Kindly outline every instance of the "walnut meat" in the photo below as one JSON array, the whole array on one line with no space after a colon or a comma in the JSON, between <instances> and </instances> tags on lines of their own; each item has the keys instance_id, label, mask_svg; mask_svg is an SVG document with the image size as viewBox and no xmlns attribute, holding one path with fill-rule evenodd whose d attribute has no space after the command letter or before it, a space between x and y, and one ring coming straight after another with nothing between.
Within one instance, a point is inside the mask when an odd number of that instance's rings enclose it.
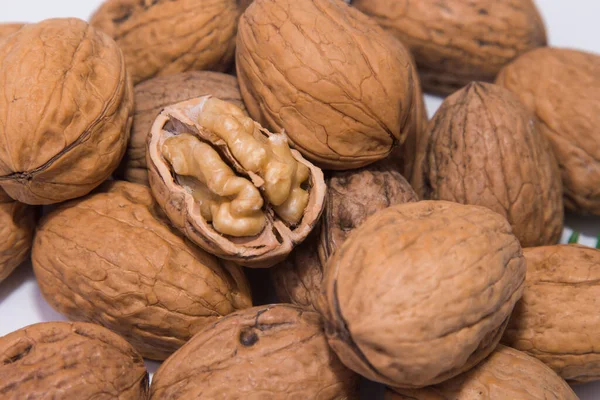
<instances>
[{"instance_id":1,"label":"walnut meat","mask_svg":"<svg viewBox=\"0 0 600 400\"><path fill-rule=\"evenodd\" d=\"M532 0L379 0L351 0L351 4L359 10L375 19L378 23L408 46L415 58L423 86L426 91L444 94L449 94L473 81L493 81L501 68L520 55L540 46L545 46L547 41L543 20Z\"/></svg>"},{"instance_id":2,"label":"walnut meat","mask_svg":"<svg viewBox=\"0 0 600 400\"><path fill-rule=\"evenodd\" d=\"M257 307L233 314L222 319L195 336L161 366L154 376L151 388L151 399L169 400L174 399L263 399L267 400L284 399L358 399L358 376L344 367L328 346L318 314L289 305L270 305Z\"/></svg>"},{"instance_id":3,"label":"walnut meat","mask_svg":"<svg viewBox=\"0 0 600 400\"><path fill-rule=\"evenodd\" d=\"M396 387L415 388L435 384L451 378L471 368L491 353L500 339L515 304L522 294L526 268L520 245L506 220L498 214L485 208L441 201L424 201L393 206L376 213L355 230L329 260L323 285L325 300L319 307L323 313L329 343L345 365L367 378Z\"/></svg>"},{"instance_id":4,"label":"walnut meat","mask_svg":"<svg viewBox=\"0 0 600 400\"><path fill-rule=\"evenodd\" d=\"M193 70L227 71L233 61L238 20L240 12L235 0L106 0L90 19L90 24L105 32L115 40L124 53L128 69L135 84L159 75L168 75Z\"/></svg>"},{"instance_id":5,"label":"walnut meat","mask_svg":"<svg viewBox=\"0 0 600 400\"><path fill-rule=\"evenodd\" d=\"M0 23L0 41L8 36L13 33L19 30L25 24L21 23Z\"/></svg>"},{"instance_id":6,"label":"walnut meat","mask_svg":"<svg viewBox=\"0 0 600 400\"><path fill-rule=\"evenodd\" d=\"M85 195L106 180L118 165L125 151L129 134L133 104L132 88L127 75L122 54L115 42L83 21L76 19L52 19L35 24L27 25L0 43L0 167L0 186L13 198L26 204L50 204Z\"/></svg>"},{"instance_id":7,"label":"walnut meat","mask_svg":"<svg viewBox=\"0 0 600 400\"><path fill-rule=\"evenodd\" d=\"M323 168L338 169L357 168L387 157L396 144L402 143L417 119L419 85L410 55L402 44L367 17L340 1L322 0L255 0L241 17L237 40L236 59L237 73L242 94L250 115L262 124L277 132L284 131L299 152Z\"/></svg>"},{"instance_id":8,"label":"walnut meat","mask_svg":"<svg viewBox=\"0 0 600 400\"><path fill-rule=\"evenodd\" d=\"M564 190L564 201L567 208L582 213L600 214L600 55L567 49L547 48L533 51L522 56L502 70L496 83L507 88L516 94L523 103L536 115L540 130L549 140L560 165Z\"/></svg>"},{"instance_id":9,"label":"walnut meat","mask_svg":"<svg viewBox=\"0 0 600 400\"><path fill-rule=\"evenodd\" d=\"M411 182L422 198L451 201L487 207L507 218L523 247L557 243L562 232L563 218L562 187L557 163L544 136L536 130L533 117L510 92L503 88L488 83L473 83L446 99L432 120L429 131L419 139L426 142L418 147L424 152L417 155Z\"/></svg>"},{"instance_id":10,"label":"walnut meat","mask_svg":"<svg viewBox=\"0 0 600 400\"><path fill-rule=\"evenodd\" d=\"M3 399L99 399L146 400L148 395L148 375L142 358L125 340L101 326L85 323L48 322L28 326L0 338L0 393Z\"/></svg>"},{"instance_id":11,"label":"walnut meat","mask_svg":"<svg viewBox=\"0 0 600 400\"><path fill-rule=\"evenodd\" d=\"M389 389L385 393L384 400L421 400L444 399L477 400L484 399L494 400L505 399L551 400L578 400L577 396L565 381L558 376L550 369L537 360L523 353L505 346L499 345L493 353L486 359L469 371L445 382L431 387L420 389L399 389L395 392Z\"/></svg>"},{"instance_id":12,"label":"walnut meat","mask_svg":"<svg viewBox=\"0 0 600 400\"><path fill-rule=\"evenodd\" d=\"M35 211L33 207L14 201L0 188L0 282L7 278L14 270L18 266L28 258L32 243L35 226Z\"/></svg>"},{"instance_id":13,"label":"walnut meat","mask_svg":"<svg viewBox=\"0 0 600 400\"><path fill-rule=\"evenodd\" d=\"M168 107L157 118L149 134L147 157L150 185L158 202L174 224L190 239L208 252L246 266L257 267L269 267L284 259L296 244L304 240L319 219L322 211L326 189L322 171L304 159L297 151L290 149L285 135L271 133L249 118L239 107L211 96L205 96Z\"/></svg>"},{"instance_id":14,"label":"walnut meat","mask_svg":"<svg viewBox=\"0 0 600 400\"><path fill-rule=\"evenodd\" d=\"M71 319L98 323L122 335L145 357L160 360L166 358L205 326L225 315L237 310L252 307L247 281L240 268L227 262L223 262L195 247L170 227L147 187L130 183L112 181L104 187L105 191L65 205L45 217L37 230L32 253L33 266L42 294L51 306Z\"/></svg>"},{"instance_id":15,"label":"walnut meat","mask_svg":"<svg viewBox=\"0 0 600 400\"><path fill-rule=\"evenodd\" d=\"M600 379L600 339L597 334L600 330L600 319L596 317L600 301L600 250L576 245L558 245L525 249L524 254L527 261L527 277L523 297L516 306L502 340L505 344L525 352L539 359L556 371L560 376L572 383L581 383Z\"/></svg>"}]
</instances>

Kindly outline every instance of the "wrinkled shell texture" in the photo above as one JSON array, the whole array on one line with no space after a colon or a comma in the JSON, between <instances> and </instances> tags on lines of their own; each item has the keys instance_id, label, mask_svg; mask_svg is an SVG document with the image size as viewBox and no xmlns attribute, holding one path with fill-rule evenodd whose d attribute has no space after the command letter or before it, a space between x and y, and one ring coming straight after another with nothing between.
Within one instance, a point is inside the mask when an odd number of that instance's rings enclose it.
<instances>
[{"instance_id":1,"label":"wrinkled shell texture","mask_svg":"<svg viewBox=\"0 0 600 400\"><path fill-rule=\"evenodd\" d=\"M122 53L110 38L78 19L52 19L24 27L0 43L0 185L13 198L27 204L50 204L85 195L108 178L119 163L126 149L133 108L133 91L126 72Z\"/></svg>"},{"instance_id":2,"label":"wrinkled shell texture","mask_svg":"<svg viewBox=\"0 0 600 400\"><path fill-rule=\"evenodd\" d=\"M417 155L412 180L413 185L422 198L484 206L506 217L523 247L527 247L557 243L562 232L563 220L562 186L558 166L545 137L536 130L534 118L508 90L488 83L473 83L446 99L432 120L427 134L418 139L426 142L419 145L423 152Z\"/></svg>"},{"instance_id":3,"label":"wrinkled shell texture","mask_svg":"<svg viewBox=\"0 0 600 400\"><path fill-rule=\"evenodd\" d=\"M148 394L148 375L141 356L122 338L101 326L85 323L48 322L28 326L0 338L0 398L5 399L50 399L145 400Z\"/></svg>"},{"instance_id":4,"label":"wrinkled shell texture","mask_svg":"<svg viewBox=\"0 0 600 400\"><path fill-rule=\"evenodd\" d=\"M556 375L553 371L537 360L523 353L505 346L499 345L493 353L485 360L469 371L443 383L428 388L412 390L408 389L398 389L398 394L389 389L385 393L385 400L478 400L482 399L501 400L525 399L532 400L578 400L577 396L565 381Z\"/></svg>"},{"instance_id":5,"label":"wrinkled shell texture","mask_svg":"<svg viewBox=\"0 0 600 400\"><path fill-rule=\"evenodd\" d=\"M240 398L252 400L287 399L313 399L317 400L334 399L358 399L358 377L343 366L328 346L318 314L290 305L272 305L257 307L233 314L222 319L195 336L183 347L163 364L154 376L151 389L151 399L229 399Z\"/></svg>"},{"instance_id":6,"label":"wrinkled shell texture","mask_svg":"<svg viewBox=\"0 0 600 400\"><path fill-rule=\"evenodd\" d=\"M567 49L548 48L533 51L521 57L504 69L498 77L497 84L506 87L517 95L523 104L533 111L539 123L539 129L549 140L559 163L563 181L565 207L578 212L600 215L600 56L593 54Z\"/></svg>"},{"instance_id":7,"label":"wrinkled shell texture","mask_svg":"<svg viewBox=\"0 0 600 400\"><path fill-rule=\"evenodd\" d=\"M147 187L125 182L112 182L106 185L107 192L95 194L63 206L42 219L36 234L32 255L33 266L42 294L51 306L71 319L99 323L122 335L146 358L164 359L205 326L222 316L240 309L252 307L246 280L240 268L220 261L192 245L167 224Z\"/></svg>"},{"instance_id":8,"label":"wrinkled shell texture","mask_svg":"<svg viewBox=\"0 0 600 400\"><path fill-rule=\"evenodd\" d=\"M24 24L20 23L0 23L0 41L11 34L19 30Z\"/></svg>"},{"instance_id":9,"label":"wrinkled shell texture","mask_svg":"<svg viewBox=\"0 0 600 400\"><path fill-rule=\"evenodd\" d=\"M351 4L374 19L408 46L415 58L423 86L426 91L444 94L449 94L472 81L493 81L502 67L520 55L537 47L545 46L547 41L543 20L532 0L477 0L471 1L455 0L352 0Z\"/></svg>"},{"instance_id":10,"label":"wrinkled shell texture","mask_svg":"<svg viewBox=\"0 0 600 400\"><path fill-rule=\"evenodd\" d=\"M195 70L226 71L233 61L238 18L240 12L235 0L107 0L90 19L91 24L111 36L123 51L129 72L135 84L159 75L166 75Z\"/></svg>"},{"instance_id":11,"label":"wrinkled shell texture","mask_svg":"<svg viewBox=\"0 0 600 400\"><path fill-rule=\"evenodd\" d=\"M124 179L131 182L148 185L148 177L146 159L146 140L152 124L159 113L166 106L186 100L206 95L211 95L245 109L241 96L236 77L216 72L204 71L192 71L183 73L153 78L138 85L134 88L135 98L135 108L131 136L126 155L122 165Z\"/></svg>"},{"instance_id":12,"label":"wrinkled shell texture","mask_svg":"<svg viewBox=\"0 0 600 400\"><path fill-rule=\"evenodd\" d=\"M262 124L277 132L284 131L302 154L323 168L340 169L358 168L384 158L389 154L395 144L402 142L416 121L419 85L409 54L402 44L361 13L340 1L322 0L255 0L241 17L237 42L236 59L237 73L243 97L251 116Z\"/></svg>"},{"instance_id":13,"label":"wrinkled shell texture","mask_svg":"<svg viewBox=\"0 0 600 400\"><path fill-rule=\"evenodd\" d=\"M527 261L527 278L523 297L517 305L502 340L505 344L526 352L530 355L539 359L556 371L563 379L575 383L600 380L600 339L597 334L600 330L600 319L597 312L600 302L600 250L576 245L560 245L527 249L523 250Z\"/></svg>"},{"instance_id":14,"label":"wrinkled shell texture","mask_svg":"<svg viewBox=\"0 0 600 400\"><path fill-rule=\"evenodd\" d=\"M328 262L324 284L325 303L324 316L329 343L346 365L367 378L396 387L421 387L441 382L468 370L491 353L500 339L514 305L521 296L525 275L525 263L519 243L504 218L485 208L440 201L424 201L393 206L374 214L349 236Z\"/></svg>"},{"instance_id":15,"label":"wrinkled shell texture","mask_svg":"<svg viewBox=\"0 0 600 400\"><path fill-rule=\"evenodd\" d=\"M5 192L0 189L0 282L7 278L15 268L27 259L31 248L35 226L35 212L33 207L22 204L11 199Z\"/></svg>"}]
</instances>

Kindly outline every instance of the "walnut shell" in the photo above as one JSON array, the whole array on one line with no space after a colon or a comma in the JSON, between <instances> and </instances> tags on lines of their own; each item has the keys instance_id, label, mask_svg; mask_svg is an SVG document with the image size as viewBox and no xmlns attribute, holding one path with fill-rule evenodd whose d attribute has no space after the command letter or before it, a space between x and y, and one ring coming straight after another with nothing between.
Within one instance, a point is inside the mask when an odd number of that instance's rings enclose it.
<instances>
[{"instance_id":1,"label":"walnut shell","mask_svg":"<svg viewBox=\"0 0 600 400\"><path fill-rule=\"evenodd\" d=\"M1 40L13 33L17 31L26 24L20 23L0 23L0 40Z\"/></svg>"},{"instance_id":2,"label":"walnut shell","mask_svg":"<svg viewBox=\"0 0 600 400\"><path fill-rule=\"evenodd\" d=\"M122 54L115 42L83 21L72 18L47 20L26 26L0 43L0 177L0 186L13 198L26 204L50 204L85 195L106 180L118 165L125 151L129 134L133 104L132 88L126 72Z\"/></svg>"},{"instance_id":3,"label":"walnut shell","mask_svg":"<svg viewBox=\"0 0 600 400\"><path fill-rule=\"evenodd\" d=\"M35 228L35 211L33 207L14 201L0 188L0 282L7 278L15 269L29 257L31 247Z\"/></svg>"},{"instance_id":4,"label":"walnut shell","mask_svg":"<svg viewBox=\"0 0 600 400\"><path fill-rule=\"evenodd\" d=\"M47 322L28 326L0 338L0 393L3 399L94 399L146 400L148 395L148 375L142 358L125 340L101 326L85 323Z\"/></svg>"},{"instance_id":5,"label":"walnut shell","mask_svg":"<svg viewBox=\"0 0 600 400\"><path fill-rule=\"evenodd\" d=\"M535 115L539 124L539 129L548 139L559 163L562 176L565 206L569 209L582 213L600 214L600 55L566 49L547 48L535 50L522 56L502 70L497 79L497 84L507 88L516 94L519 98Z\"/></svg>"},{"instance_id":6,"label":"walnut shell","mask_svg":"<svg viewBox=\"0 0 600 400\"><path fill-rule=\"evenodd\" d=\"M499 345L491 355L471 370L452 379L432 387L420 389L395 389L399 392L388 389L384 395L385 400L421 400L444 399L476 400L485 399L494 400L507 399L552 400L578 400L577 396L565 381L556 375L553 371L537 360L523 353L505 346Z\"/></svg>"},{"instance_id":7,"label":"walnut shell","mask_svg":"<svg viewBox=\"0 0 600 400\"><path fill-rule=\"evenodd\" d=\"M71 319L98 323L122 335L145 357L160 360L166 358L206 325L231 312L252 306L247 281L239 267L219 260L195 247L169 226L147 187L126 182L111 181L104 187L105 191L64 205L45 217L40 223L35 238L32 255L33 266L42 294L51 306Z\"/></svg>"},{"instance_id":8,"label":"walnut shell","mask_svg":"<svg viewBox=\"0 0 600 400\"><path fill-rule=\"evenodd\" d=\"M416 73L411 63L411 56L400 42L385 32L373 21L340 1L322 0L255 0L241 17L237 40L236 59L237 73L242 94L250 115L262 124L277 132L284 131L302 154L323 168L338 169L357 168L387 157L394 146L403 142L416 117L417 88Z\"/></svg>"},{"instance_id":9,"label":"walnut shell","mask_svg":"<svg viewBox=\"0 0 600 400\"><path fill-rule=\"evenodd\" d=\"M153 377L150 398L163 400L178 399L300 399L358 399L358 376L345 368L328 346L318 314L290 305L268 305L245 310L226 317L199 333L164 363Z\"/></svg>"},{"instance_id":10,"label":"walnut shell","mask_svg":"<svg viewBox=\"0 0 600 400\"><path fill-rule=\"evenodd\" d=\"M463 0L352 0L351 4L364 13L375 19L378 23L408 46L415 58L423 86L425 91L443 94L450 94L472 81L493 81L501 68L520 55L538 47L545 46L547 42L543 20L533 0L473 0L467 2Z\"/></svg>"},{"instance_id":11,"label":"walnut shell","mask_svg":"<svg viewBox=\"0 0 600 400\"><path fill-rule=\"evenodd\" d=\"M499 215L485 208L440 201L423 201L393 206L376 213L355 230L329 260L323 285L325 300L319 307L323 313L329 342L344 364L367 378L396 387L414 388L435 384L451 378L471 368L491 353L500 339L514 305L521 296L525 277L525 263L519 243L506 220Z\"/></svg>"},{"instance_id":12,"label":"walnut shell","mask_svg":"<svg viewBox=\"0 0 600 400\"><path fill-rule=\"evenodd\" d=\"M518 302L502 339L503 343L527 353L537 358L553 369L562 377L571 383L579 383L600 380L600 339L600 319L596 316L600 300L600 250L576 245L558 245L525 249L524 254L527 261L527 277L522 299Z\"/></svg>"},{"instance_id":13,"label":"walnut shell","mask_svg":"<svg viewBox=\"0 0 600 400\"><path fill-rule=\"evenodd\" d=\"M237 23L240 12L235 0L106 0L90 19L90 24L105 32L115 40L124 53L128 70L135 84L156 76L167 75L194 70L226 71L233 61Z\"/></svg>"}]
</instances>

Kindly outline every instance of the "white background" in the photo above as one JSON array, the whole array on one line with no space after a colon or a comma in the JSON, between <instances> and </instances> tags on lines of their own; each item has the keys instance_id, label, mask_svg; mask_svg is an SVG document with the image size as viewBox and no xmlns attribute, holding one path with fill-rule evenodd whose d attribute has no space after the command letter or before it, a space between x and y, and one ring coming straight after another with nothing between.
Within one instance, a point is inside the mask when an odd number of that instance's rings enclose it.
<instances>
[{"instance_id":1,"label":"white background","mask_svg":"<svg viewBox=\"0 0 600 400\"><path fill-rule=\"evenodd\" d=\"M575 48L600 53L600 26L598 20L600 16L600 0L536 0L545 20L551 45ZM65 320L64 318L49 307L39 293L30 265L23 265L10 277L0 284L0 336L30 324L45 321ZM78 17L86 20L103 1L97 0L0 0L0 22L36 22L46 18L59 17ZM567 216L567 229L563 235L563 243L569 236L572 228L582 232L580 243L593 246L600 231L600 218ZM600 399L600 383L576 386L575 390L583 400ZM427 101L430 118L440 103L440 99L428 95ZM156 368L158 363L150 362L146 364L152 373Z\"/></svg>"}]
</instances>

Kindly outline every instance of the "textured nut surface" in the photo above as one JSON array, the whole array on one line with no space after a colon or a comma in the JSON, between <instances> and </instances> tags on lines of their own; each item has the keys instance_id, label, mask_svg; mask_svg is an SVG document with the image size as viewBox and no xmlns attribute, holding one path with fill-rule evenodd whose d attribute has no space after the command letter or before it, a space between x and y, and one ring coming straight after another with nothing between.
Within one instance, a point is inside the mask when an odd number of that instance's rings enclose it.
<instances>
[{"instance_id":1,"label":"textured nut surface","mask_svg":"<svg viewBox=\"0 0 600 400\"><path fill-rule=\"evenodd\" d=\"M600 215L600 55L567 49L547 48L533 51L522 56L502 70L497 79L497 84L506 87L517 95L523 104L533 111L539 123L539 129L549 140L560 166L564 190L564 201L567 208L579 212Z\"/></svg>"},{"instance_id":2,"label":"textured nut surface","mask_svg":"<svg viewBox=\"0 0 600 400\"><path fill-rule=\"evenodd\" d=\"M318 314L290 305L270 305L253 308L227 316L196 335L160 367L153 379L150 398L163 400L176 399L228 399L232 398L257 399L296 399L358 399L358 376L343 366L328 346Z\"/></svg>"},{"instance_id":3,"label":"textured nut surface","mask_svg":"<svg viewBox=\"0 0 600 400\"><path fill-rule=\"evenodd\" d=\"M91 24L111 36L123 51L129 72L135 84L159 75L165 75L194 70L226 71L233 60L238 17L240 12L235 0L106 0L90 19Z\"/></svg>"},{"instance_id":4,"label":"textured nut surface","mask_svg":"<svg viewBox=\"0 0 600 400\"><path fill-rule=\"evenodd\" d=\"M325 299L322 309L329 343L345 365L366 377L396 387L421 387L442 382L471 368L491 353L500 339L514 305L521 295L525 278L525 263L519 243L506 220L499 215L485 208L441 201L422 201L393 206L376 213L355 230L329 260L323 287Z\"/></svg>"},{"instance_id":5,"label":"textured nut surface","mask_svg":"<svg viewBox=\"0 0 600 400\"><path fill-rule=\"evenodd\" d=\"M525 249L524 254L527 261L527 277L522 299L517 304L501 342L541 360L569 382L577 383L600 380L600 337L600 319L597 312L600 302L600 250L577 245L557 245Z\"/></svg>"},{"instance_id":6,"label":"textured nut surface","mask_svg":"<svg viewBox=\"0 0 600 400\"><path fill-rule=\"evenodd\" d=\"M47 322L28 326L0 338L0 398L5 399L89 399L107 400L111 399L134 400L145 400L148 395L148 375L141 356L122 338L101 326L85 323Z\"/></svg>"},{"instance_id":7,"label":"textured nut surface","mask_svg":"<svg viewBox=\"0 0 600 400\"><path fill-rule=\"evenodd\" d=\"M428 388L418 389L396 389L398 392L387 389L384 400L443 400L447 399L474 400L486 399L495 400L511 400L518 399L541 400L578 400L577 396L567 383L541 362L523 353L505 346L499 345L493 353L486 359L469 371L443 383Z\"/></svg>"},{"instance_id":8,"label":"textured nut surface","mask_svg":"<svg viewBox=\"0 0 600 400\"><path fill-rule=\"evenodd\" d=\"M493 81L502 67L520 55L537 47L546 45L546 35L543 21L533 1L526 0L352 0L350 4L374 19L408 46L415 58L423 86L426 91L444 94L449 94L473 81Z\"/></svg>"},{"instance_id":9,"label":"textured nut surface","mask_svg":"<svg viewBox=\"0 0 600 400\"><path fill-rule=\"evenodd\" d=\"M434 200L444 200L487 207L507 218L523 247L527 247L557 243L562 232L563 218L562 188L559 168L545 137L536 130L534 118L510 92L498 86L485 83L473 83L446 99L432 120L427 133L418 139L425 142L417 145L421 153L417 154L411 182L421 197Z\"/></svg>"},{"instance_id":10,"label":"textured nut surface","mask_svg":"<svg viewBox=\"0 0 600 400\"><path fill-rule=\"evenodd\" d=\"M7 278L13 271L18 266L27 259L31 248L35 226L35 213L33 207L14 201L0 188L0 282Z\"/></svg>"},{"instance_id":11,"label":"textured nut surface","mask_svg":"<svg viewBox=\"0 0 600 400\"><path fill-rule=\"evenodd\" d=\"M278 132L283 130L302 154L324 168L341 169L357 168L385 158L396 144L402 142L416 119L418 82L409 54L402 44L364 15L340 1L322 0L255 0L242 15L237 39L236 66L241 91L251 116L262 124Z\"/></svg>"},{"instance_id":12,"label":"textured nut surface","mask_svg":"<svg viewBox=\"0 0 600 400\"><path fill-rule=\"evenodd\" d=\"M131 182L148 185L148 179L146 159L146 139L153 123L157 116L164 107L186 100L207 95L212 95L218 98L232 103L245 110L236 78L222 73L207 71L193 71L153 78L141 83L134 88L135 106L131 136L126 155L122 163L120 172L124 179Z\"/></svg>"},{"instance_id":13,"label":"textured nut surface","mask_svg":"<svg viewBox=\"0 0 600 400\"><path fill-rule=\"evenodd\" d=\"M125 151L129 134L133 104L133 91L126 72L123 56L115 42L83 21L76 19L52 19L25 26L0 43L0 161L0 186L13 198L27 204L50 204L85 195L108 178L119 163Z\"/></svg>"},{"instance_id":14,"label":"textured nut surface","mask_svg":"<svg viewBox=\"0 0 600 400\"><path fill-rule=\"evenodd\" d=\"M220 317L236 310L251 307L250 295L245 277L239 267L219 260L195 247L169 226L147 187L126 182L112 181L102 188L106 191L66 204L42 219L36 234L32 255L33 266L42 294L52 307L72 319L99 323L122 335L146 358L164 359L200 330Z\"/></svg>"},{"instance_id":15,"label":"textured nut surface","mask_svg":"<svg viewBox=\"0 0 600 400\"><path fill-rule=\"evenodd\" d=\"M24 24L22 23L0 23L0 41L11 34L19 30Z\"/></svg>"}]
</instances>

